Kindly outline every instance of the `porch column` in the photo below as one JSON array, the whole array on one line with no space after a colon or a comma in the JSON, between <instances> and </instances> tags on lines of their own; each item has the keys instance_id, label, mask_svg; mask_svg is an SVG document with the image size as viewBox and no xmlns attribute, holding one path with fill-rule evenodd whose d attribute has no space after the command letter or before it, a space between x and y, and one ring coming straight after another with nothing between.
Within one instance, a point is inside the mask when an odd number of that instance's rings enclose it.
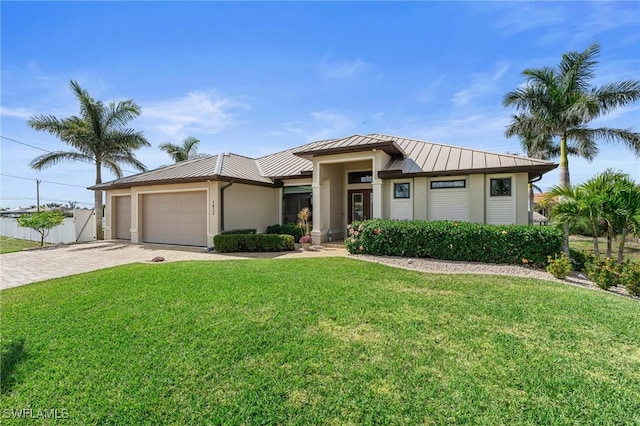
<instances>
[{"instance_id":1,"label":"porch column","mask_svg":"<svg viewBox=\"0 0 640 426\"><path fill-rule=\"evenodd\" d=\"M322 189L320 171L321 165L314 161L313 166L312 195L313 193L312 205L313 203L312 222L313 226L311 231L312 243L313 245L321 244L322 240L322 225L321 221L322 215Z\"/></svg>"}]
</instances>

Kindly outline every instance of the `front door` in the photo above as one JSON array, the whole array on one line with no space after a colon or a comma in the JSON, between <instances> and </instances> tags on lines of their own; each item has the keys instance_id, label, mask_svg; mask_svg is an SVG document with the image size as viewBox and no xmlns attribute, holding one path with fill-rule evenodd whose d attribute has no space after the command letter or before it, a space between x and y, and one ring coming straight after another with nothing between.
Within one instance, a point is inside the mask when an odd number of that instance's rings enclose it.
<instances>
[{"instance_id":1,"label":"front door","mask_svg":"<svg viewBox=\"0 0 640 426\"><path fill-rule=\"evenodd\" d=\"M362 189L358 190L348 190L349 206L349 215L348 220L349 222L366 220L371 218L372 206L372 189Z\"/></svg>"}]
</instances>

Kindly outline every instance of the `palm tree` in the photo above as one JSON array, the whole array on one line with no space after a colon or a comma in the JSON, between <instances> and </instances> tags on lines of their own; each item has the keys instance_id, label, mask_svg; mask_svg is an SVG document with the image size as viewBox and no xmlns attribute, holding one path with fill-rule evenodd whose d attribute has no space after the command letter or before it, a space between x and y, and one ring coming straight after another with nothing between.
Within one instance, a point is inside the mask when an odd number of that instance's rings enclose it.
<instances>
[{"instance_id":1,"label":"palm tree","mask_svg":"<svg viewBox=\"0 0 640 426\"><path fill-rule=\"evenodd\" d=\"M159 144L159 148L169 154L175 163L186 160L199 157L206 156L206 154L197 154L197 147L200 142L201 141L194 137L188 137L183 140L182 145L178 145L167 142L160 145Z\"/></svg>"},{"instance_id":2,"label":"palm tree","mask_svg":"<svg viewBox=\"0 0 640 426\"><path fill-rule=\"evenodd\" d=\"M128 122L140 115L140 107L132 100L111 102L107 105L92 98L86 90L80 87L78 83L72 80L69 85L80 105L80 115L61 119L51 115L37 115L30 118L27 123L35 130L48 132L73 148L69 151L60 151L44 154L34 159L30 164L33 169L40 170L63 161L78 161L93 163L96 169L96 184L102 183L102 167L104 166L119 178L123 175L120 164L129 165L144 172L146 168L135 156L133 151L150 145L142 133L125 127ZM102 191L97 189L94 192L97 239L103 239L102 221L103 211Z\"/></svg>"},{"instance_id":3,"label":"palm tree","mask_svg":"<svg viewBox=\"0 0 640 426\"><path fill-rule=\"evenodd\" d=\"M604 127L596 128L587 127L588 123L597 118L640 99L640 80L629 80L609 83L599 87L592 87L589 82L595 77L594 68L598 63L596 58L600 52L600 44L594 43L582 52L571 51L562 55L562 60L556 69L548 67L525 69L522 74L526 77L526 85L509 92L503 97L503 106L508 107L515 107L518 113L512 117L512 121L504 134L508 137L519 135L531 138L534 145L542 145L550 139L558 141L559 155L559 185L570 187L570 178L568 162L571 146L579 152L592 152L594 156L598 153L597 141L601 140L608 142L621 142L628 146L636 155L640 156L640 134L629 129L617 129ZM565 226L565 252L568 253L568 230Z\"/></svg>"}]
</instances>

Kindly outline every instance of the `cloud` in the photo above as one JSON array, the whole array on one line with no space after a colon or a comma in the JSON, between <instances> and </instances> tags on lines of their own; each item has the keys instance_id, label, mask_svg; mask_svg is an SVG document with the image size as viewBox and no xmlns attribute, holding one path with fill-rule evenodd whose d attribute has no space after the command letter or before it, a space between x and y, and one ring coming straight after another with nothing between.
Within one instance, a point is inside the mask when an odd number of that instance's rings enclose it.
<instances>
[{"instance_id":1,"label":"cloud","mask_svg":"<svg viewBox=\"0 0 640 426\"><path fill-rule=\"evenodd\" d=\"M498 68L493 74L482 73L473 75L471 85L467 88L459 91L454 94L452 101L457 107L468 104L472 99L486 93L490 92L496 88L498 82L509 69L509 65L505 63L497 64Z\"/></svg>"},{"instance_id":2,"label":"cloud","mask_svg":"<svg viewBox=\"0 0 640 426\"><path fill-rule=\"evenodd\" d=\"M0 116L8 118L28 119L36 113L33 111L26 108L18 107L12 107L0 106Z\"/></svg>"},{"instance_id":3,"label":"cloud","mask_svg":"<svg viewBox=\"0 0 640 426\"><path fill-rule=\"evenodd\" d=\"M495 27L499 34L506 37L509 37L521 32L563 24L565 20L564 8L560 6L552 7L547 2L543 6L533 3L516 2L518 3L494 3L495 7L490 9L491 13L495 15L497 9L498 12ZM483 12L487 12L486 6L489 4L483 3Z\"/></svg>"},{"instance_id":4,"label":"cloud","mask_svg":"<svg viewBox=\"0 0 640 426\"><path fill-rule=\"evenodd\" d=\"M251 109L249 104L237 98L219 96L213 93L196 91L179 98L153 102L144 103L142 114L140 121L170 139L182 138L190 135L215 134L236 123L236 117L237 111Z\"/></svg>"},{"instance_id":5,"label":"cloud","mask_svg":"<svg viewBox=\"0 0 640 426\"><path fill-rule=\"evenodd\" d=\"M356 130L354 121L345 115L327 111L320 111L318 112L313 112L309 114L310 120L288 122L281 125L289 132L299 134L307 141L314 141L341 137Z\"/></svg>"},{"instance_id":6,"label":"cloud","mask_svg":"<svg viewBox=\"0 0 640 426\"><path fill-rule=\"evenodd\" d=\"M329 79L345 79L353 77L362 72L367 67L367 63L358 58L354 60L344 61L338 61L332 60L326 55L322 60L320 67L320 72L323 77Z\"/></svg>"}]
</instances>

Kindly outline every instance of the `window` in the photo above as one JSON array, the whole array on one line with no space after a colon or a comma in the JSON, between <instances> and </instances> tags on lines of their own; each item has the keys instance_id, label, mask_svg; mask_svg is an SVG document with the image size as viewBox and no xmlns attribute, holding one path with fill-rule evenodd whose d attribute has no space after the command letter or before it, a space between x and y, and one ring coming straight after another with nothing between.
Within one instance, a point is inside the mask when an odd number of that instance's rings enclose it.
<instances>
[{"instance_id":1,"label":"window","mask_svg":"<svg viewBox=\"0 0 640 426\"><path fill-rule=\"evenodd\" d=\"M431 189L454 188L465 188L466 186L466 180L462 179L463 180L457 180L435 181L431 181L430 185Z\"/></svg>"},{"instance_id":2,"label":"window","mask_svg":"<svg viewBox=\"0 0 640 426\"><path fill-rule=\"evenodd\" d=\"M394 198L397 199L410 198L410 184L408 183L395 183L394 186Z\"/></svg>"},{"instance_id":3,"label":"window","mask_svg":"<svg viewBox=\"0 0 640 426\"><path fill-rule=\"evenodd\" d=\"M367 183L371 183L373 179L372 178L372 172L370 171L365 171L363 172L350 172L348 175L348 183L350 184Z\"/></svg>"},{"instance_id":4,"label":"window","mask_svg":"<svg viewBox=\"0 0 640 426\"><path fill-rule=\"evenodd\" d=\"M490 196L511 196L511 178L498 178L496 179L490 179Z\"/></svg>"}]
</instances>

